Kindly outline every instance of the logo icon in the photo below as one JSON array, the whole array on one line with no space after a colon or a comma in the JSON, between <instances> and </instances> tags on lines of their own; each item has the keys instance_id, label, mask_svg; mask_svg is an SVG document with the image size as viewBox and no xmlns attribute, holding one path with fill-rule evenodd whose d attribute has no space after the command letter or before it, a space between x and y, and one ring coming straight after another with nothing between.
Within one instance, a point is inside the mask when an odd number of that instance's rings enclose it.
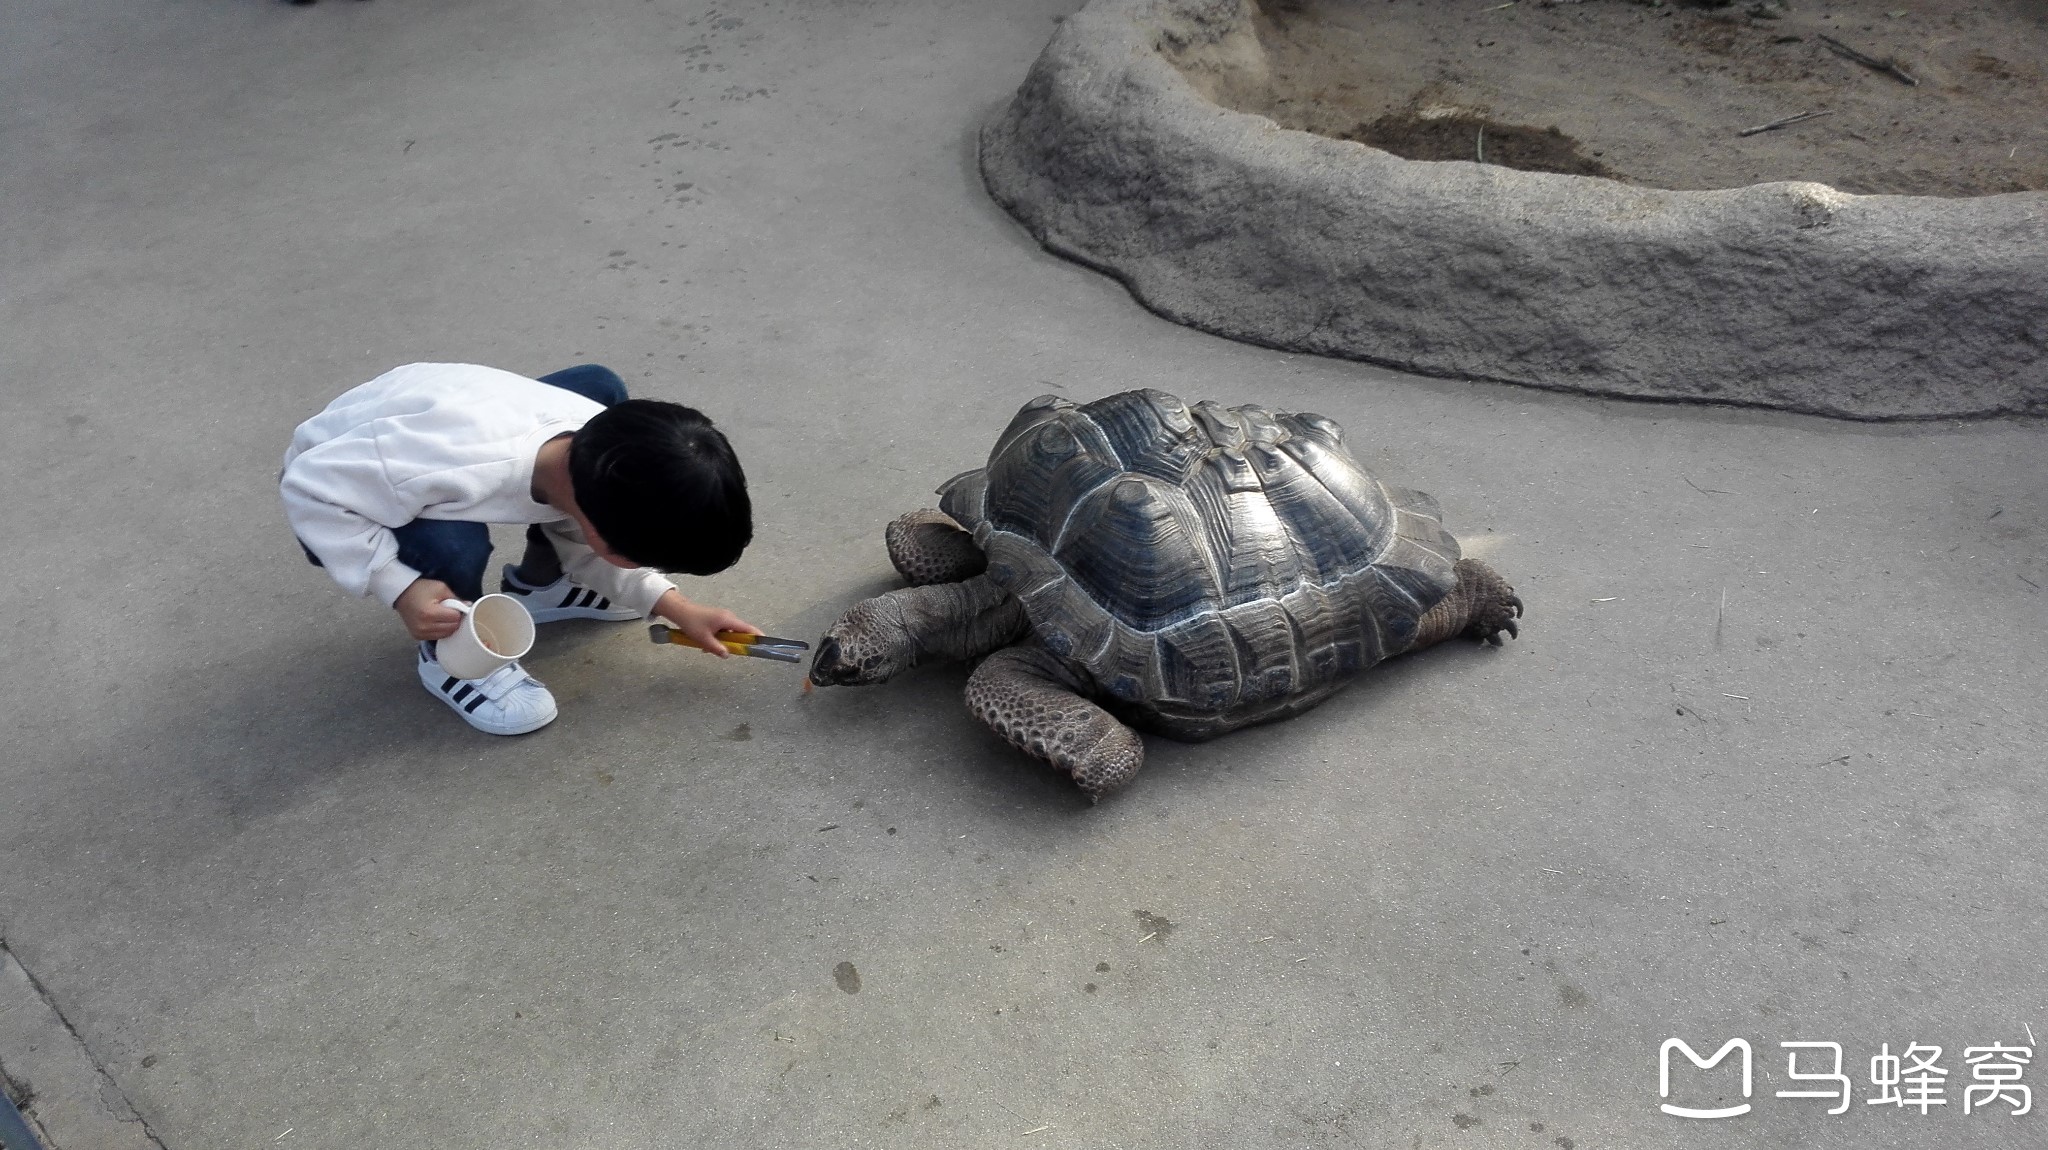
<instances>
[{"instance_id":1,"label":"logo icon","mask_svg":"<svg viewBox=\"0 0 2048 1150\"><path fill-rule=\"evenodd\" d=\"M1676 1037L1665 1040L1659 1050L1660 1099L1671 1098L1671 1055L1674 1050L1681 1052L1692 1065L1701 1070L1711 1070L1737 1050L1741 1055L1741 1097L1746 1100L1752 1095L1752 1050L1748 1041L1738 1038L1730 1039L1709 1058L1704 1059L1684 1041ZM1680 1117L1702 1119L1728 1118L1748 1113L1752 1107L1747 1100L1736 1106L1708 1109L1675 1106L1667 1101L1659 1105L1663 1113Z\"/></svg>"}]
</instances>

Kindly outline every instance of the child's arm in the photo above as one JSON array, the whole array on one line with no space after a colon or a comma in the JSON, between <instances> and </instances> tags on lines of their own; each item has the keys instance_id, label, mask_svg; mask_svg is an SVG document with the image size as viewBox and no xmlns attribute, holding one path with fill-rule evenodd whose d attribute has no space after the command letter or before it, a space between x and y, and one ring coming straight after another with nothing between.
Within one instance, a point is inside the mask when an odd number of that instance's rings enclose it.
<instances>
[{"instance_id":1,"label":"child's arm","mask_svg":"<svg viewBox=\"0 0 2048 1150\"><path fill-rule=\"evenodd\" d=\"M402 524L414 520L421 508L405 501L390 485L372 447L354 442L335 442L310 450L293 460L280 479L280 492L291 527L303 545L317 555L330 576L348 592L358 596L372 596L393 607L400 595L420 578L420 573L398 560L398 542L387 524Z\"/></svg>"},{"instance_id":2,"label":"child's arm","mask_svg":"<svg viewBox=\"0 0 2048 1150\"><path fill-rule=\"evenodd\" d=\"M691 602L676 589L670 588L656 603L653 613L666 620L701 648L721 658L731 657L730 653L716 637L717 631L732 631L759 635L761 631L729 611Z\"/></svg>"},{"instance_id":3,"label":"child's arm","mask_svg":"<svg viewBox=\"0 0 2048 1150\"><path fill-rule=\"evenodd\" d=\"M649 568L620 568L597 556L570 520L545 523L542 528L555 548L565 573L576 583L596 590L614 601L668 621L699 647L722 658L730 654L714 635L719 629L759 634L760 630L728 611L691 602L664 576Z\"/></svg>"},{"instance_id":4,"label":"child's arm","mask_svg":"<svg viewBox=\"0 0 2048 1150\"><path fill-rule=\"evenodd\" d=\"M397 558L399 548L394 532L379 521L410 522L421 509L404 501L385 479L381 461L354 442L325 444L294 459L280 479L280 492L295 534L343 589L355 594L373 596L392 607L414 639L436 640L450 636L460 627L462 613L444 605L444 600L460 598L444 582L426 578Z\"/></svg>"}]
</instances>

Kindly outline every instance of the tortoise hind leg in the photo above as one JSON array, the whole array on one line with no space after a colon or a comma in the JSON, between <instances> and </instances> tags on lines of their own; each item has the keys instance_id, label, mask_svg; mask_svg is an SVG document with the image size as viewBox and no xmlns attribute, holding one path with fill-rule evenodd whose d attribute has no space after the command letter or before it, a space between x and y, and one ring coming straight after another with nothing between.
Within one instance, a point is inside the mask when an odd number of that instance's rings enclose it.
<instances>
[{"instance_id":1,"label":"tortoise hind leg","mask_svg":"<svg viewBox=\"0 0 2048 1150\"><path fill-rule=\"evenodd\" d=\"M1518 635L1517 618L1522 614L1523 602L1499 574L1477 560L1461 559L1456 564L1457 586L1418 621L1417 636L1409 651L1416 651L1457 636L1462 636L1502 646L1501 631L1512 637Z\"/></svg>"},{"instance_id":2,"label":"tortoise hind leg","mask_svg":"<svg viewBox=\"0 0 2048 1150\"><path fill-rule=\"evenodd\" d=\"M924 509L906 514L891 522L885 530L885 544L892 563L910 585L917 586L961 581L983 572L988 562L968 532L939 510Z\"/></svg>"},{"instance_id":3,"label":"tortoise hind leg","mask_svg":"<svg viewBox=\"0 0 2048 1150\"><path fill-rule=\"evenodd\" d=\"M1093 800L1128 783L1142 765L1144 750L1138 735L1078 692L1060 663L1041 648L1021 646L996 651L976 668L966 685L965 698L971 713L1012 745L1068 775Z\"/></svg>"}]
</instances>

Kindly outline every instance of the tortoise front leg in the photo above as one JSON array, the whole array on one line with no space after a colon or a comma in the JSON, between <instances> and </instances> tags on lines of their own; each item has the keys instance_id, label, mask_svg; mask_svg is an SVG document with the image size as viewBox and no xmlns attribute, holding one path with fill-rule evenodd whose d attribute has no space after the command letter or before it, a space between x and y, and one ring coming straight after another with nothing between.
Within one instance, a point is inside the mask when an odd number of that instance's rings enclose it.
<instances>
[{"instance_id":1,"label":"tortoise front leg","mask_svg":"<svg viewBox=\"0 0 2048 1150\"><path fill-rule=\"evenodd\" d=\"M1013 746L1067 774L1093 801L1127 784L1142 766L1144 751L1140 736L1081 694L1061 663L1040 647L1022 646L1000 649L981 663L970 676L965 691L966 704L975 716Z\"/></svg>"},{"instance_id":2,"label":"tortoise front leg","mask_svg":"<svg viewBox=\"0 0 2048 1150\"><path fill-rule=\"evenodd\" d=\"M910 585L917 586L961 581L983 572L987 565L986 557L974 543L972 536L950 517L935 509L922 509L899 517L885 528L885 545L892 563Z\"/></svg>"},{"instance_id":3,"label":"tortoise front leg","mask_svg":"<svg viewBox=\"0 0 2048 1150\"><path fill-rule=\"evenodd\" d=\"M1456 564L1457 586L1419 620L1416 639L1408 651L1416 651L1456 636L1463 636L1500 646L1504 643L1499 634L1504 631L1510 637L1518 635L1517 617L1522 614L1523 602L1499 574L1478 560L1462 559Z\"/></svg>"}]
</instances>

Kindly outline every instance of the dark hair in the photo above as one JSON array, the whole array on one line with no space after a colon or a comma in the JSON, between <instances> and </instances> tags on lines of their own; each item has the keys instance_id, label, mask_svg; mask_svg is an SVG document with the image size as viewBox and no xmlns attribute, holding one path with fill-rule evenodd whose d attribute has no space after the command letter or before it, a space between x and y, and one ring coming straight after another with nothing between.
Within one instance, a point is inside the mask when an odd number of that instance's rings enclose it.
<instances>
[{"instance_id":1,"label":"dark hair","mask_svg":"<svg viewBox=\"0 0 2048 1150\"><path fill-rule=\"evenodd\" d=\"M591 525L614 552L648 568L703 576L722 571L737 562L752 536L751 504L743 471L726 437L695 409L664 401L627 399L595 415L575 434L570 445L569 468L574 498Z\"/></svg>"}]
</instances>

